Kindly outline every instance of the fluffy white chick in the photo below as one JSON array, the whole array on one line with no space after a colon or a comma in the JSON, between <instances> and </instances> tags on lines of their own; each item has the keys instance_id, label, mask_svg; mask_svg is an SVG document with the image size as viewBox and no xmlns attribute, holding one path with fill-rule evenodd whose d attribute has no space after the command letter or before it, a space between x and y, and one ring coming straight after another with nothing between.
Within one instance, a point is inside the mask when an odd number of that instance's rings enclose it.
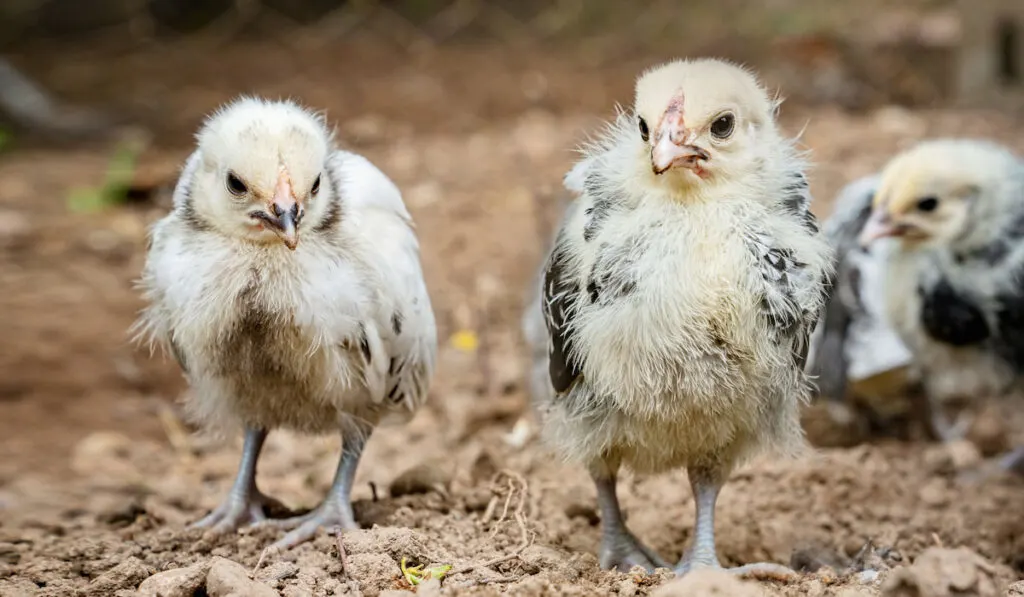
<instances>
[{"instance_id":1,"label":"fluffy white chick","mask_svg":"<svg viewBox=\"0 0 1024 597\"><path fill-rule=\"evenodd\" d=\"M999 395L1020 390L1024 365L1024 160L1007 149L988 141L969 139L938 139L925 141L894 157L883 170L859 239L885 263L884 315L913 355L913 363L935 412L949 399Z\"/></svg>"},{"instance_id":2,"label":"fluffy white chick","mask_svg":"<svg viewBox=\"0 0 1024 597\"><path fill-rule=\"evenodd\" d=\"M777 105L750 72L721 60L701 59L670 62L647 71L638 79L633 109L621 114L586 152L581 164L582 194L568 211L545 267L542 305L549 333L549 372L553 390L549 401L537 400L546 436L569 460L585 465L594 479L603 525L600 565L625 570L636 564L652 569L663 561L626 529L616 496L616 477L621 465L646 473L686 466L696 503L694 539L675 569L682 574L696 567L720 567L714 543L714 512L718 493L737 464L765 448L792 455L805 447L798 409L811 390L803 369L810 334L823 307L833 256L810 211L805 165L791 141L779 132L775 120ZM790 573L782 565L761 563L735 568L736 572Z\"/></svg>"},{"instance_id":3,"label":"fluffy white chick","mask_svg":"<svg viewBox=\"0 0 1024 597\"><path fill-rule=\"evenodd\" d=\"M407 420L426 397L436 355L435 321L421 271L418 245L411 220L396 186L364 157L337 149L323 119L293 103L243 98L220 109L207 120L197 135L198 147L188 159L175 190L173 210L151 228L149 252L141 282L148 303L137 325L140 334L174 352L193 389L188 411L198 423L216 430L244 429L244 449L237 477L225 501L195 526L223 531L266 520L263 510L269 499L256 488L256 463L267 432L280 427L310 433L342 432L342 452L333 486L325 500L308 515L274 523L295 528L271 547L285 549L312 537L322 525L357 529L350 500L352 481L366 440L378 422Z\"/></svg>"}]
</instances>

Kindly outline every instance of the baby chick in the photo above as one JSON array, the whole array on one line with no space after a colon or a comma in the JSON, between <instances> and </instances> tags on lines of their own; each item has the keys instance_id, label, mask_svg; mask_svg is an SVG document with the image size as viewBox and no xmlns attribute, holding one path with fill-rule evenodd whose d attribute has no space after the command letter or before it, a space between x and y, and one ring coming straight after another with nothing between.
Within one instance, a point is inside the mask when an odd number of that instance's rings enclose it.
<instances>
[{"instance_id":1,"label":"baby chick","mask_svg":"<svg viewBox=\"0 0 1024 597\"><path fill-rule=\"evenodd\" d=\"M616 476L621 466L651 473L686 466L696 505L694 540L675 569L681 574L697 567L720 567L714 542L714 510L719 491L738 463L764 449L793 454L805 447L798 409L811 390L803 369L810 334L823 307L833 257L809 209L810 199L803 161L791 141L780 134L775 121L777 106L750 72L720 60L701 59L670 62L647 71L637 80L633 110L620 114L596 143L584 150L581 196L570 206L545 266L542 306L549 334L550 399L538 404L546 436L569 459L587 466L595 484L604 527L599 561L604 568L663 565L661 559L626 529L616 496ZM734 571L788 573L788 569L774 564L749 564Z\"/></svg>"},{"instance_id":2,"label":"baby chick","mask_svg":"<svg viewBox=\"0 0 1024 597\"><path fill-rule=\"evenodd\" d=\"M407 420L427 396L436 354L435 324L419 261L419 251L410 216L395 185L364 157L337 149L323 119L292 103L243 98L217 111L198 132L198 148L188 159L174 193L174 210L151 228L149 251L141 283L148 303L137 325L140 334L172 351L194 389L188 409L197 422L217 430L244 428L244 449L236 481L222 504L195 525L225 531L266 519L262 508L269 500L255 485L256 464L268 430L284 427L306 433L342 432L342 451L334 483L327 498L307 516L274 522L292 530L270 548L286 549L312 537L321 525L356 529L349 493L359 459L372 429L380 422Z\"/></svg>"},{"instance_id":3,"label":"baby chick","mask_svg":"<svg viewBox=\"0 0 1024 597\"><path fill-rule=\"evenodd\" d=\"M964 139L940 139L923 142L893 158L883 170L859 239L885 266L884 314L887 321L913 355L913 361L934 410L953 397L994 396L1021 389L1024 360L1024 171L1024 161L1007 149L987 141Z\"/></svg>"}]
</instances>

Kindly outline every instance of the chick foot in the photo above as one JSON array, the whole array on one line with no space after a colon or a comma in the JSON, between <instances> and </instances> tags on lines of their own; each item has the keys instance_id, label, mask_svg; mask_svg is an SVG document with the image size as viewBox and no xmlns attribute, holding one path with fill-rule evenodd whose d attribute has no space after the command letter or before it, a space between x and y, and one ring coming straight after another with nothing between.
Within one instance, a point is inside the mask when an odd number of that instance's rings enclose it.
<instances>
[{"instance_id":1,"label":"chick foot","mask_svg":"<svg viewBox=\"0 0 1024 597\"><path fill-rule=\"evenodd\" d=\"M629 531L621 530L612 535L605 531L599 554L599 562L602 569L616 569L622 572L627 572L635 566L640 566L651 572L660 567L669 568L668 564L653 551L633 536Z\"/></svg>"},{"instance_id":2,"label":"chick foot","mask_svg":"<svg viewBox=\"0 0 1024 597\"><path fill-rule=\"evenodd\" d=\"M602 539L599 555L599 562L602 569L616 569L625 572L638 565L650 571L660 567L668 567L667 563L652 550L639 541L627 528L623 519L617 497L615 476L606 474L594 474L593 477L597 491L597 499L602 519Z\"/></svg>"},{"instance_id":3,"label":"chick foot","mask_svg":"<svg viewBox=\"0 0 1024 597\"><path fill-rule=\"evenodd\" d=\"M249 495L241 495L232 491L225 500L206 516L192 524L191 528L207 528L217 533L222 533L232 531L249 524L259 523L268 520L264 509L273 509L280 506L279 502L262 494L257 490L253 489Z\"/></svg>"},{"instance_id":4,"label":"chick foot","mask_svg":"<svg viewBox=\"0 0 1024 597\"><path fill-rule=\"evenodd\" d=\"M246 429L242 457L234 483L227 497L209 514L191 525L192 528L206 528L218 533L233 531L244 525L265 520L264 506L272 507L279 506L279 503L263 494L257 489L255 481L256 466L267 432L260 429Z\"/></svg>"},{"instance_id":5,"label":"chick foot","mask_svg":"<svg viewBox=\"0 0 1024 597\"><path fill-rule=\"evenodd\" d=\"M699 470L690 470L689 475L695 502L696 516L693 544L686 552L675 569L676 574L680 576L699 568L721 569L734 575L785 580L796 578L798 573L783 565L771 563L754 563L732 568L723 568L718 560L715 547L714 520L716 501L726 475Z\"/></svg>"},{"instance_id":6,"label":"chick foot","mask_svg":"<svg viewBox=\"0 0 1024 597\"><path fill-rule=\"evenodd\" d=\"M260 526L274 526L291 530L281 539L277 541L264 550L264 554L287 550L313 538L321 527L331 527L346 530L356 530L360 528L355 519L351 499L351 491L357 467L365 444L371 431L363 426L350 432L343 435L342 451L334 480L328 495L318 507L307 514L285 519L268 519Z\"/></svg>"},{"instance_id":7,"label":"chick foot","mask_svg":"<svg viewBox=\"0 0 1024 597\"><path fill-rule=\"evenodd\" d=\"M997 458L972 467L958 475L957 481L964 485L976 485L1003 474L1009 473L1024 476L1024 446L1021 446Z\"/></svg>"},{"instance_id":8,"label":"chick foot","mask_svg":"<svg viewBox=\"0 0 1024 597\"><path fill-rule=\"evenodd\" d=\"M356 530L360 528L354 518L351 505L347 500L343 503L331 497L314 510L304 515L283 519L267 519L258 526L271 526L290 530L285 536L268 547L267 551L271 552L287 550L313 538L321 528L339 528L344 531L349 530Z\"/></svg>"}]
</instances>

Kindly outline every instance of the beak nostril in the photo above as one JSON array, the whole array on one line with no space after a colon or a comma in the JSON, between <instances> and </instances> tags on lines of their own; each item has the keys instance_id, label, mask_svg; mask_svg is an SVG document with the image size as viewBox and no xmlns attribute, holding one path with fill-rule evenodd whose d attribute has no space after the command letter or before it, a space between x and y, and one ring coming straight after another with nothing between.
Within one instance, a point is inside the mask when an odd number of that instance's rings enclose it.
<instances>
[{"instance_id":1,"label":"beak nostril","mask_svg":"<svg viewBox=\"0 0 1024 597\"><path fill-rule=\"evenodd\" d=\"M272 203L271 208L271 209L273 213L276 217L281 217L279 216L283 215L284 211L281 207L281 206L276 203Z\"/></svg>"}]
</instances>

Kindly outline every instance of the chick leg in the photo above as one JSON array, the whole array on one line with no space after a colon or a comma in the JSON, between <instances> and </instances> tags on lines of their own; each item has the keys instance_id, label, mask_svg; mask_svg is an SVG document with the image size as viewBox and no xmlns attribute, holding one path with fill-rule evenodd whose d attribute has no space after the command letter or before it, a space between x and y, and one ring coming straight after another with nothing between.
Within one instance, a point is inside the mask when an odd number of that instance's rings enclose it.
<instances>
[{"instance_id":1,"label":"chick leg","mask_svg":"<svg viewBox=\"0 0 1024 597\"><path fill-rule=\"evenodd\" d=\"M705 469L692 469L688 472L695 503L696 515L693 543L684 554L676 568L676 573L681 576L697 568L722 568L716 554L714 528L715 510L717 498L725 478L725 474L715 474ZM797 575L794 571L782 565L771 563L754 563L726 570L737 575L766 576L776 578L787 578Z\"/></svg>"},{"instance_id":2,"label":"chick leg","mask_svg":"<svg viewBox=\"0 0 1024 597\"><path fill-rule=\"evenodd\" d=\"M963 413L952 423L943 408L934 397L930 396L922 383L915 383L908 392L911 407L916 412L930 439L944 443L953 441L963 438L970 426L972 421L969 415Z\"/></svg>"},{"instance_id":3,"label":"chick leg","mask_svg":"<svg viewBox=\"0 0 1024 597\"><path fill-rule=\"evenodd\" d=\"M265 429L246 429L242 455L237 475L233 485L224 501L208 515L193 524L192 528L211 528L216 532L225 532L234 530L246 524L266 520L262 506L273 504L272 500L261 493L257 488L255 479L257 462L267 434Z\"/></svg>"},{"instance_id":4,"label":"chick leg","mask_svg":"<svg viewBox=\"0 0 1024 597\"><path fill-rule=\"evenodd\" d=\"M599 556L600 566L604 569L616 568L624 573L637 565L651 571L658 567L668 567L666 563L652 550L644 545L628 530L622 517L616 490L616 477L614 473L592 473L597 492L597 499L602 521L602 538Z\"/></svg>"},{"instance_id":5,"label":"chick leg","mask_svg":"<svg viewBox=\"0 0 1024 597\"><path fill-rule=\"evenodd\" d=\"M268 524L293 529L282 538L267 548L268 551L283 551L313 538L321 527L339 527L343 530L356 530L360 528L355 520L350 496L358 464L371 430L365 426L343 434L342 451L334 480L327 496L319 506L307 514L291 518L278 520L267 520Z\"/></svg>"},{"instance_id":6,"label":"chick leg","mask_svg":"<svg viewBox=\"0 0 1024 597\"><path fill-rule=\"evenodd\" d=\"M1000 469L1020 475L1024 475L1024 446L1021 446L1002 456L999 460L999 465Z\"/></svg>"}]
</instances>

